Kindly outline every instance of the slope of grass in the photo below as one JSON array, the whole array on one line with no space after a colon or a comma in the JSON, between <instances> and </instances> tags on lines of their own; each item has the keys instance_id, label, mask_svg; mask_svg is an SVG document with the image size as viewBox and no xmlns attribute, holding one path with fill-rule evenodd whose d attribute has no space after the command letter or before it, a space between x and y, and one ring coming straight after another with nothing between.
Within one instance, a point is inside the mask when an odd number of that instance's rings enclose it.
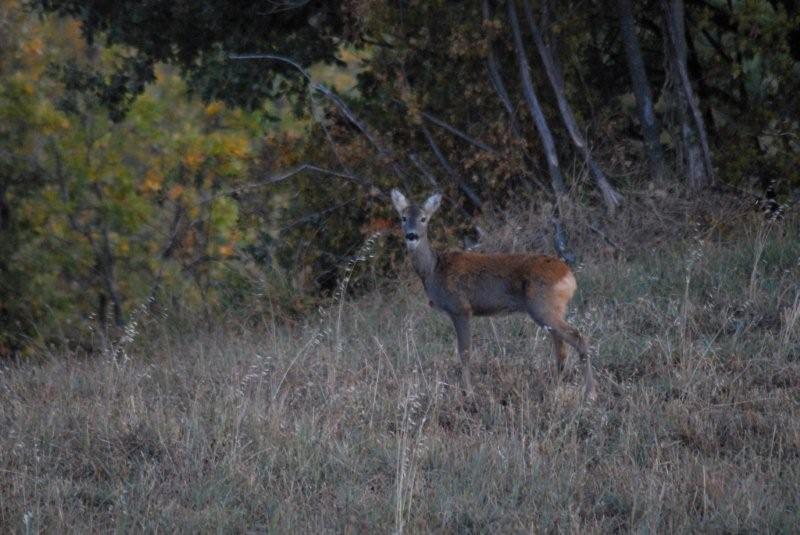
<instances>
[{"instance_id":1,"label":"slope of grass","mask_svg":"<svg viewBox=\"0 0 800 535\"><path fill-rule=\"evenodd\" d=\"M671 244L628 261L609 259L586 264L578 273L580 288L570 318L591 340L601 396L593 406L581 401L581 376L572 357L567 378L553 382L550 338L522 316L475 321L475 398L466 399L455 385L458 375L449 320L428 308L419 283L411 277L356 301L339 303L296 327L215 325L179 335L164 318L144 317L131 340L98 359L55 354L40 363L7 364L0 375L0 525L18 532L103 530L336 532L389 531L504 532L531 531L795 531L800 521L800 244L796 220L771 230L751 224L730 240Z\"/></svg>"}]
</instances>

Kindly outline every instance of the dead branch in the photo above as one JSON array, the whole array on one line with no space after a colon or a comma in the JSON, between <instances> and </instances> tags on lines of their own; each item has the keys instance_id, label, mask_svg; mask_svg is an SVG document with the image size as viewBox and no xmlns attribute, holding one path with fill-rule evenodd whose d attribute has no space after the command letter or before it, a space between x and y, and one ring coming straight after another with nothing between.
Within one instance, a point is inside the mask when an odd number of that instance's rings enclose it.
<instances>
[{"instance_id":1,"label":"dead branch","mask_svg":"<svg viewBox=\"0 0 800 535\"><path fill-rule=\"evenodd\" d=\"M272 54L231 54L229 58L235 60L270 60L284 63L294 68L307 80L311 89L320 93L334 104L350 123L354 125L378 152L381 158L404 183L408 184L407 176L397 162L392 150L381 143L371 130L350 108L339 96L323 83L314 81L307 70L290 58Z\"/></svg>"}]
</instances>

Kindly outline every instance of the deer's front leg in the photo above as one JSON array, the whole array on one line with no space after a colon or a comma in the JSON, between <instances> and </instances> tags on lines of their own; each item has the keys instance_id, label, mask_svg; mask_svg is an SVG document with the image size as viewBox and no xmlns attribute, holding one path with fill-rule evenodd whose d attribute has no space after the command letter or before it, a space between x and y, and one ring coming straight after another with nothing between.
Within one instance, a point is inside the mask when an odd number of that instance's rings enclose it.
<instances>
[{"instance_id":1,"label":"deer's front leg","mask_svg":"<svg viewBox=\"0 0 800 535\"><path fill-rule=\"evenodd\" d=\"M467 392L472 392L471 377L469 366L471 348L470 319L468 314L450 315L456 331L458 350L462 368L462 378L464 383L464 387Z\"/></svg>"}]
</instances>

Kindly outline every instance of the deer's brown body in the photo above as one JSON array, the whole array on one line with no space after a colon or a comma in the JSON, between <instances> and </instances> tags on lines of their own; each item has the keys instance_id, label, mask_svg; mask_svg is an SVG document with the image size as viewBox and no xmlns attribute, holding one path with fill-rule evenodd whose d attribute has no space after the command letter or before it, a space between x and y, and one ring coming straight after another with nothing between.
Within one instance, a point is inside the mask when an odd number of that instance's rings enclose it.
<instances>
[{"instance_id":1,"label":"deer's brown body","mask_svg":"<svg viewBox=\"0 0 800 535\"><path fill-rule=\"evenodd\" d=\"M576 280L569 266L557 258L543 255L519 254L484 254L458 251L438 253L431 248L427 238L427 222L439 205L441 197L435 194L421 207L409 203L399 191L392 190L392 199L401 217L408 250L415 270L422 280L430 305L448 314L453 322L457 337L458 349L462 362L462 373L466 388L471 391L469 365L471 340L469 323L472 316L487 316L512 313L527 313L541 326L548 330L553 338L557 369L560 374L566 357L565 343L574 347L585 362L586 395L594 398L594 384L586 341L577 330L564 320L568 304L577 288Z\"/></svg>"},{"instance_id":2,"label":"deer's brown body","mask_svg":"<svg viewBox=\"0 0 800 535\"><path fill-rule=\"evenodd\" d=\"M561 261L550 256L516 254L484 254L454 251L436 255L437 260L434 272L422 279L428 296L434 306L448 313L484 316L528 311L531 301L544 301L569 302L576 289L576 282L569 267Z\"/></svg>"}]
</instances>

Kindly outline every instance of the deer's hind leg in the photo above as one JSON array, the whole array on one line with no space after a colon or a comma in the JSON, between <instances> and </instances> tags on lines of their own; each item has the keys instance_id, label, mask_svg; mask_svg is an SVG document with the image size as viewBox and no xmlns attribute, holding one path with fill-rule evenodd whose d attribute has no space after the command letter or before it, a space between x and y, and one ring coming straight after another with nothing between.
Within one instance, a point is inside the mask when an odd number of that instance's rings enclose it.
<instances>
[{"instance_id":1,"label":"deer's hind leg","mask_svg":"<svg viewBox=\"0 0 800 535\"><path fill-rule=\"evenodd\" d=\"M563 363L566 357L563 344L565 342L575 348L584 364L585 390L587 398L592 399L596 398L595 390L595 383L589 353L588 343L578 330L564 320L566 303L562 306L555 306L547 303L543 304L535 299L529 299L527 306L528 313L536 323L548 330L553 338L555 355L558 367L563 367Z\"/></svg>"},{"instance_id":2,"label":"deer's hind leg","mask_svg":"<svg viewBox=\"0 0 800 535\"><path fill-rule=\"evenodd\" d=\"M566 348L564 340L554 331L550 332L553 342L557 377L561 376L563 372L565 363L567 356Z\"/></svg>"}]
</instances>

